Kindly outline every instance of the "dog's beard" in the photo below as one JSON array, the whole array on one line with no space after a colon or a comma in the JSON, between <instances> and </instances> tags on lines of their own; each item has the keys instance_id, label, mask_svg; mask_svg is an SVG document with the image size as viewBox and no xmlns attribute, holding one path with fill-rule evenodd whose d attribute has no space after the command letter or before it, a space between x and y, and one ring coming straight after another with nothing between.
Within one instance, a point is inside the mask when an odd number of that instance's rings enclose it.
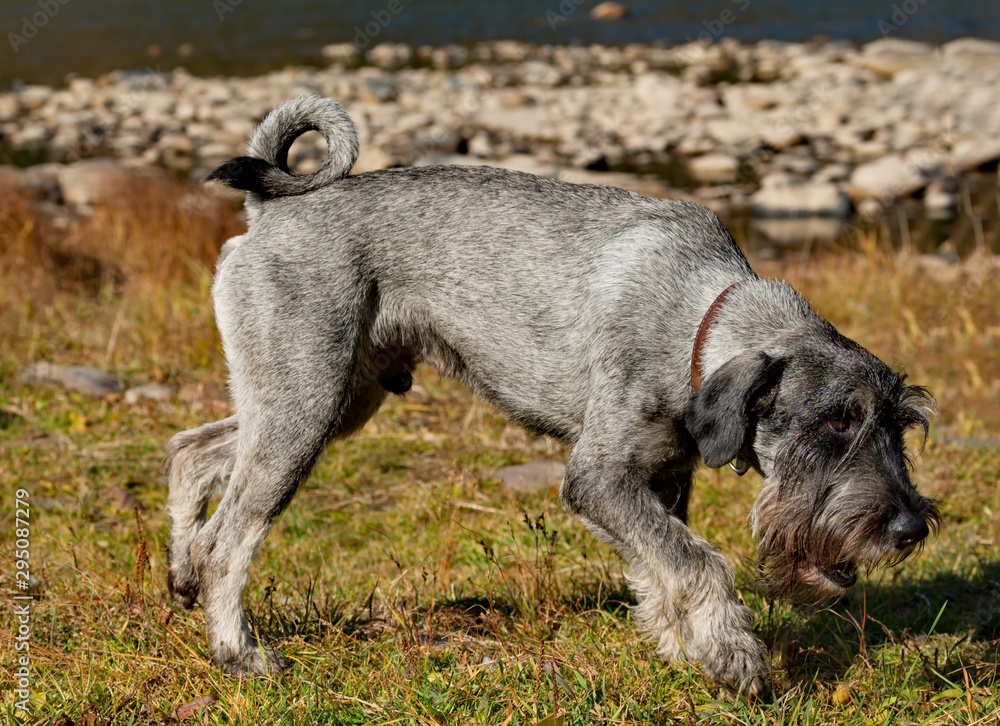
<instances>
[{"instance_id":1,"label":"dog's beard","mask_svg":"<svg viewBox=\"0 0 1000 726\"><path fill-rule=\"evenodd\" d=\"M856 567L852 561L843 558L844 546L831 537L818 538L813 529L813 502L806 499L783 496L782 486L776 482L768 482L758 497L751 514L751 522L754 535L758 542L757 580L760 588L769 598L816 606L844 594L856 581Z\"/></svg>"},{"instance_id":2,"label":"dog's beard","mask_svg":"<svg viewBox=\"0 0 1000 726\"><path fill-rule=\"evenodd\" d=\"M886 518L879 515L876 507L857 501L846 507L828 497L821 504L813 497L792 493L796 488L772 480L766 482L751 512L752 531L758 542L757 582L765 596L815 608L844 594L855 584L859 570L870 572L879 567L893 567L921 548L919 544L900 550L896 548L886 531ZM933 530L940 517L932 502L927 501L926 521Z\"/></svg>"}]
</instances>

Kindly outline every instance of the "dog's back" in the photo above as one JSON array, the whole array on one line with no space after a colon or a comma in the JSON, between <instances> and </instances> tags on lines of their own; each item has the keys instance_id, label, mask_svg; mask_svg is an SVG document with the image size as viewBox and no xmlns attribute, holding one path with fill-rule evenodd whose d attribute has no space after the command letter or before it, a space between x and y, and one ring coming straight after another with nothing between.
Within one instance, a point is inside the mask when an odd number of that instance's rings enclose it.
<instances>
[{"instance_id":1,"label":"dog's back","mask_svg":"<svg viewBox=\"0 0 1000 726\"><path fill-rule=\"evenodd\" d=\"M345 286L366 291L368 314L363 332L373 352L398 344L464 382L531 428L571 438L582 424L592 360L633 349L638 377L654 366L674 370L660 359L665 355L687 356L689 315L663 315L724 279L754 274L726 230L712 212L687 202L649 199L621 189L577 184L496 168L456 166L392 169L347 177L345 149L357 149L353 126L344 123L334 100L306 97L282 112L283 126L266 119L251 141L251 151L286 149L301 130L315 127L326 136L332 158L310 181L288 170L283 157L237 159L222 166L210 178L248 191L251 222L245 243L220 273L215 293L233 309L253 308L255 316L267 315L266 300L294 296L298 303L321 311L331 299L346 295ZM277 267L294 269L296 274L274 275ZM349 268L346 278L328 271ZM579 331L599 331L599 341Z\"/></svg>"}]
</instances>

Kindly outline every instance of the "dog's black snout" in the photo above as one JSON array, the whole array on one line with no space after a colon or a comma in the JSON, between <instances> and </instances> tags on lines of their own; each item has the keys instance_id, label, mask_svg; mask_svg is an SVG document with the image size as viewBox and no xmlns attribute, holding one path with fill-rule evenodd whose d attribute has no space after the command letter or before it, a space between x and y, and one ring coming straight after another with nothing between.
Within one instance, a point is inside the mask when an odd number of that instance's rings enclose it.
<instances>
[{"instance_id":1,"label":"dog's black snout","mask_svg":"<svg viewBox=\"0 0 1000 726\"><path fill-rule=\"evenodd\" d=\"M895 539L896 548L903 550L924 540L929 535L929 527L923 518L909 513L903 512L896 517L890 524L890 533Z\"/></svg>"}]
</instances>

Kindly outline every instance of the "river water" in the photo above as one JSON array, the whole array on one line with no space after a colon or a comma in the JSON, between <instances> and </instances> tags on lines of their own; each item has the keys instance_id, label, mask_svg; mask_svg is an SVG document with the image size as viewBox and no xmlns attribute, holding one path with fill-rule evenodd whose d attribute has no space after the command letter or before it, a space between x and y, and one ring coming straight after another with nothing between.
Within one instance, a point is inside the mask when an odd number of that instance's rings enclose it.
<instances>
[{"instance_id":1,"label":"river water","mask_svg":"<svg viewBox=\"0 0 1000 726\"><path fill-rule=\"evenodd\" d=\"M700 38L734 37L744 41L764 39L804 40L820 34L863 42L887 35L940 42L966 35L1000 39L1000 3L990 0L711 0L705 3L675 0L622 0L631 13L617 22L593 21L588 13L597 0L516 0L465 2L458 0L284 0L277 2L254 0L6 0L0 3L0 28L6 40L0 52L0 87L16 80L57 84L69 73L91 77L114 70L185 67L196 74L257 74L290 64L317 63L321 46L334 42L354 42L366 46L385 41L438 45L451 43L467 45L481 40L514 39L553 44L655 42L670 44Z\"/></svg>"}]
</instances>

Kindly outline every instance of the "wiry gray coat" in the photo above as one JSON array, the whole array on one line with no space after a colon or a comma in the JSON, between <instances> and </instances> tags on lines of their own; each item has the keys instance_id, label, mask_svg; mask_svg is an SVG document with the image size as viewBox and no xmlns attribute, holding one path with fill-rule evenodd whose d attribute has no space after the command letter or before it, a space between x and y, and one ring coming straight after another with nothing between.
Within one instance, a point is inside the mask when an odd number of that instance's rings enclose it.
<instances>
[{"instance_id":1,"label":"wiry gray coat","mask_svg":"<svg viewBox=\"0 0 1000 726\"><path fill-rule=\"evenodd\" d=\"M251 558L327 443L362 426L389 392L404 393L421 359L462 381L526 428L562 438L574 445L560 493L563 503L626 558L638 601L637 616L664 659L698 661L709 676L744 691L765 692L769 668L725 559L685 525L690 480L699 455L715 468L742 456L766 476L752 519L761 547L761 582L773 594L814 601L847 591L858 565L899 561L925 536L936 510L909 484L901 431L909 425L926 426L931 400L859 346L841 336L784 283L758 279L724 227L711 212L690 203L648 199L620 189L573 184L492 168L443 167L395 169L348 177L358 150L354 126L337 102L310 96L287 103L268 116L251 138L248 155L222 165L211 178L248 191L249 231L224 248L212 294L230 370L235 416L172 438L169 509L172 521L170 588L182 603L202 601L215 662L232 673L263 673L284 667L280 655L256 642L247 628L241 600ZM309 128L321 131L329 144L329 161L316 175L298 175L287 169L288 148ZM705 342L703 389L692 396L691 357L697 328L716 295L741 279L746 282L728 297ZM212 519L203 524L210 493L228 479L228 489Z\"/></svg>"}]
</instances>

